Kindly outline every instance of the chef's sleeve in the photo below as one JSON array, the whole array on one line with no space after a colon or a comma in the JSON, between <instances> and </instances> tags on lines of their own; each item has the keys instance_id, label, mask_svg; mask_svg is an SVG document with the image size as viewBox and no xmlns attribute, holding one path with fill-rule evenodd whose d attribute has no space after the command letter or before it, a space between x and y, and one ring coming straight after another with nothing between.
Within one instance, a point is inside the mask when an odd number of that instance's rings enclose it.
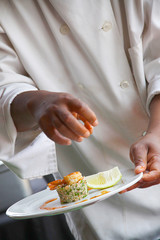
<instances>
[{"instance_id":1,"label":"chef's sleeve","mask_svg":"<svg viewBox=\"0 0 160 240\"><path fill-rule=\"evenodd\" d=\"M149 1L144 1L144 27L142 37L143 45L144 67L145 77L148 85L147 90L148 92L146 106L148 114L149 112L149 107L152 100L155 95L160 94L160 1L158 0L151 0Z\"/></svg>"},{"instance_id":2,"label":"chef's sleeve","mask_svg":"<svg viewBox=\"0 0 160 240\"><path fill-rule=\"evenodd\" d=\"M57 171L56 157L55 148L55 144L42 133L38 127L35 129L21 133L17 133L15 126L10 113L10 106L14 98L19 94L26 91L38 90L34 82L28 75L24 68L22 63L7 36L0 25L0 160L21 178L33 178L45 175Z\"/></svg>"}]
</instances>

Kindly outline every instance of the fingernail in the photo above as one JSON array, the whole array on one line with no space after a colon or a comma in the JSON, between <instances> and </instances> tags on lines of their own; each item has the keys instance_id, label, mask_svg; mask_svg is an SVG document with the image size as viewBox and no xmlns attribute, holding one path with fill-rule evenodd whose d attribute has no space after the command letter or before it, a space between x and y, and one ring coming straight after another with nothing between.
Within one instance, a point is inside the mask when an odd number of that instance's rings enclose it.
<instances>
[{"instance_id":1,"label":"fingernail","mask_svg":"<svg viewBox=\"0 0 160 240\"><path fill-rule=\"evenodd\" d=\"M66 145L71 145L73 143L70 141L71 140L67 141Z\"/></svg>"},{"instance_id":2,"label":"fingernail","mask_svg":"<svg viewBox=\"0 0 160 240\"><path fill-rule=\"evenodd\" d=\"M83 139L83 137L80 137L76 140L79 142L81 142Z\"/></svg>"},{"instance_id":3,"label":"fingernail","mask_svg":"<svg viewBox=\"0 0 160 240\"><path fill-rule=\"evenodd\" d=\"M90 136L90 132L88 131L86 131L84 135L82 136L86 138Z\"/></svg>"},{"instance_id":4,"label":"fingernail","mask_svg":"<svg viewBox=\"0 0 160 240\"><path fill-rule=\"evenodd\" d=\"M141 172L145 170L145 166L138 166L135 168L135 172L139 171L138 172L140 171Z\"/></svg>"},{"instance_id":5,"label":"fingernail","mask_svg":"<svg viewBox=\"0 0 160 240\"><path fill-rule=\"evenodd\" d=\"M95 126L99 125L98 124L98 120L97 120L95 121L94 121L92 125Z\"/></svg>"}]
</instances>

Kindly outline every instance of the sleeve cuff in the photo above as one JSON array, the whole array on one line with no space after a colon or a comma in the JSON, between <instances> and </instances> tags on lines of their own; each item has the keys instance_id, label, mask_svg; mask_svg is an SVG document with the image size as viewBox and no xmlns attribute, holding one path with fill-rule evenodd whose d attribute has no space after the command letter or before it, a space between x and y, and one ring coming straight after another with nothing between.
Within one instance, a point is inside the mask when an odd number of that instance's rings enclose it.
<instances>
[{"instance_id":1,"label":"sleeve cuff","mask_svg":"<svg viewBox=\"0 0 160 240\"><path fill-rule=\"evenodd\" d=\"M19 152L17 153L6 161L2 162L12 171L18 176L23 179L31 179L39 177L53 173L58 171L57 168L56 151L54 142L52 141L42 132L26 147Z\"/></svg>"},{"instance_id":2,"label":"sleeve cuff","mask_svg":"<svg viewBox=\"0 0 160 240\"><path fill-rule=\"evenodd\" d=\"M37 88L31 85L23 83L14 83L16 84L6 85L6 87L0 88L0 112L2 113L0 116L0 132L1 136L0 153L0 160L12 171L21 178L25 179L29 179L38 177L46 175L57 171L57 165L55 147L55 143L45 136L39 129L28 131L21 133L17 133L15 126L10 113L10 105L15 97L19 94L23 92L28 91L37 90Z\"/></svg>"},{"instance_id":3,"label":"sleeve cuff","mask_svg":"<svg viewBox=\"0 0 160 240\"><path fill-rule=\"evenodd\" d=\"M147 61L144 65L145 69L145 73L148 84L148 95L146 105L146 109L148 114L150 115L150 109L149 111L150 104L155 95L156 95L160 94L160 58L156 59L147 63Z\"/></svg>"},{"instance_id":4,"label":"sleeve cuff","mask_svg":"<svg viewBox=\"0 0 160 240\"><path fill-rule=\"evenodd\" d=\"M15 83L14 85L6 85L6 87L0 88L0 112L2 113L0 116L0 131L2 142L1 140L0 149L0 160L5 160L10 157L14 154L14 147L17 135L17 132L13 121L10 112L10 105L14 98L19 94L23 92L33 90L38 90L33 86L31 86L27 84L19 84Z\"/></svg>"},{"instance_id":5,"label":"sleeve cuff","mask_svg":"<svg viewBox=\"0 0 160 240\"><path fill-rule=\"evenodd\" d=\"M150 109L150 104L155 95L156 95L160 94L160 79L159 79L152 81L148 86L148 95L146 105L146 110L148 114L149 115L150 115L150 111L149 107Z\"/></svg>"}]
</instances>

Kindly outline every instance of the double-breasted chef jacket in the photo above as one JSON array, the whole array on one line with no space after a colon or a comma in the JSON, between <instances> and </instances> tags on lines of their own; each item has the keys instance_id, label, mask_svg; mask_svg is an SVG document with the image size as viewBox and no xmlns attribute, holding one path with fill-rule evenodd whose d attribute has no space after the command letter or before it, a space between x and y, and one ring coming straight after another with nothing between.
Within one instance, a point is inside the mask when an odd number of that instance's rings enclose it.
<instances>
[{"instance_id":1,"label":"double-breasted chef jacket","mask_svg":"<svg viewBox=\"0 0 160 240\"><path fill-rule=\"evenodd\" d=\"M153 97L160 92L160 0L154 0L98 0L69 0L65 1L61 0L0 0L0 159L21 178L33 178L56 172L58 168L62 175L75 171L81 171L84 176L110 169L115 166L119 166L120 170L134 167L129 157L129 149L132 143L144 135L147 128L149 116L149 105ZM70 228L76 239L91 240L97 239L102 240L132 239L151 240L160 238L160 187L158 185L144 189L137 189L122 195L117 194L108 199L93 205L71 213L67 217ZM17 133L16 129L10 114L10 104L18 93L37 89L58 92L68 92L87 103L97 116L99 124L94 130L92 136L80 143L73 142L72 146L57 146L37 127L27 132Z\"/></svg>"}]
</instances>

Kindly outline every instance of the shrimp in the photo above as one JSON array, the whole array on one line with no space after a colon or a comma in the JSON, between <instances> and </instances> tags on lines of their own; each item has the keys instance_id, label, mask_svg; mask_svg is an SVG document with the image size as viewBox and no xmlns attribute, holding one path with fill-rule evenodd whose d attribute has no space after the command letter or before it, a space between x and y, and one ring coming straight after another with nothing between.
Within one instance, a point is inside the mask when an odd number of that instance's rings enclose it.
<instances>
[{"instance_id":1,"label":"shrimp","mask_svg":"<svg viewBox=\"0 0 160 240\"><path fill-rule=\"evenodd\" d=\"M91 135L93 132L93 127L85 118L74 112L72 112L72 115L79 120L81 120L84 124L84 125L88 130L90 133Z\"/></svg>"},{"instance_id":2,"label":"shrimp","mask_svg":"<svg viewBox=\"0 0 160 240\"><path fill-rule=\"evenodd\" d=\"M70 185L76 183L80 180L83 179L82 174L78 171L76 172L74 172L69 174L65 176L64 175L64 179L61 179L53 181L49 183L48 184L48 188L49 186L50 190L54 190L58 187L56 186L62 185L62 186L66 184L66 185Z\"/></svg>"},{"instance_id":3,"label":"shrimp","mask_svg":"<svg viewBox=\"0 0 160 240\"><path fill-rule=\"evenodd\" d=\"M82 179L83 179L82 174L78 171L76 172L71 173L66 176L64 176L64 180L68 186L69 185L70 185L77 182Z\"/></svg>"},{"instance_id":4,"label":"shrimp","mask_svg":"<svg viewBox=\"0 0 160 240\"><path fill-rule=\"evenodd\" d=\"M58 179L60 180L56 180L51 182L47 184L50 189L51 190L57 189L55 188L59 185L61 185L65 184L65 183L64 179Z\"/></svg>"}]
</instances>

